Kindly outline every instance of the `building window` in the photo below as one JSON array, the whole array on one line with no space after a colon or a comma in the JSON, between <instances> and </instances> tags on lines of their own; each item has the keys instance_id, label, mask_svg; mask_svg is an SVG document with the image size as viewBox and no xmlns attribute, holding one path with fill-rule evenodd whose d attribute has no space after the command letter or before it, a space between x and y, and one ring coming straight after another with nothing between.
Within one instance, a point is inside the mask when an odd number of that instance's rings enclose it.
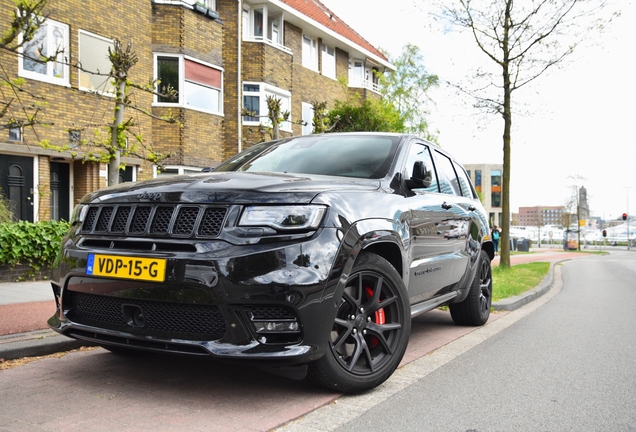
<instances>
[{"instance_id":1,"label":"building window","mask_svg":"<svg viewBox=\"0 0 636 432\"><path fill-rule=\"evenodd\" d=\"M499 170L491 170L491 185L494 187L501 187L501 171Z\"/></svg>"},{"instance_id":2,"label":"building window","mask_svg":"<svg viewBox=\"0 0 636 432\"><path fill-rule=\"evenodd\" d=\"M81 30L79 32L79 59L81 67L79 71L79 85L80 89L100 92L114 94L114 88L111 82L109 75L112 66L108 56L108 49L113 47L113 41Z\"/></svg>"},{"instance_id":3,"label":"building window","mask_svg":"<svg viewBox=\"0 0 636 432\"><path fill-rule=\"evenodd\" d=\"M170 88L174 89L177 93L178 96L180 92L180 71L180 61L179 57L157 57L157 72L156 76L159 81L159 87L158 89L159 93L166 94L166 89ZM174 100L165 96L157 95L157 102L174 103L178 103L178 99Z\"/></svg>"},{"instance_id":4,"label":"building window","mask_svg":"<svg viewBox=\"0 0 636 432\"><path fill-rule=\"evenodd\" d=\"M336 66L335 49L327 45L323 44L322 47L322 73L323 75L336 80Z\"/></svg>"},{"instance_id":5,"label":"building window","mask_svg":"<svg viewBox=\"0 0 636 432\"><path fill-rule=\"evenodd\" d=\"M157 177L164 176L184 175L191 174L201 173L202 168L193 167L185 166L171 165L167 165L163 170L157 170L156 175Z\"/></svg>"},{"instance_id":6,"label":"building window","mask_svg":"<svg viewBox=\"0 0 636 432\"><path fill-rule=\"evenodd\" d=\"M307 68L318 71L318 55L317 40L310 37L306 35L303 35L302 56L302 65Z\"/></svg>"},{"instance_id":7,"label":"building window","mask_svg":"<svg viewBox=\"0 0 636 432\"><path fill-rule=\"evenodd\" d=\"M501 192L494 192L494 190L491 194L491 207L501 207Z\"/></svg>"},{"instance_id":8,"label":"building window","mask_svg":"<svg viewBox=\"0 0 636 432\"><path fill-rule=\"evenodd\" d=\"M314 133L314 127L313 123L314 115L314 109L312 104L307 103L303 102L302 105L302 119L303 123L302 130L302 135L309 135Z\"/></svg>"},{"instance_id":9,"label":"building window","mask_svg":"<svg viewBox=\"0 0 636 432\"><path fill-rule=\"evenodd\" d=\"M210 9L215 10L215 0L188 0L188 3L193 4L197 3L202 4L206 7Z\"/></svg>"},{"instance_id":10,"label":"building window","mask_svg":"<svg viewBox=\"0 0 636 432\"><path fill-rule=\"evenodd\" d=\"M222 114L222 69L182 56L156 55L156 77L159 81L158 91L164 93L167 86L171 86L177 93L177 97L173 100L165 95L156 97L156 104L177 105L189 108L213 113Z\"/></svg>"},{"instance_id":11,"label":"building window","mask_svg":"<svg viewBox=\"0 0 636 432\"><path fill-rule=\"evenodd\" d=\"M271 18L270 21L271 25L270 26L270 32L269 37L273 44L283 44L282 37L281 26L282 20L280 16L279 17Z\"/></svg>"},{"instance_id":12,"label":"building window","mask_svg":"<svg viewBox=\"0 0 636 432\"><path fill-rule=\"evenodd\" d=\"M245 115L242 120L245 122L260 122L260 84L244 84L243 89L243 101L244 109L250 113L250 115Z\"/></svg>"},{"instance_id":13,"label":"building window","mask_svg":"<svg viewBox=\"0 0 636 432\"><path fill-rule=\"evenodd\" d=\"M482 171L480 170L475 170L475 189L479 192L483 191L482 190Z\"/></svg>"},{"instance_id":14,"label":"building window","mask_svg":"<svg viewBox=\"0 0 636 432\"><path fill-rule=\"evenodd\" d=\"M79 147L81 143L81 130L73 129L68 131L68 136L69 146L71 149L75 149Z\"/></svg>"},{"instance_id":15,"label":"building window","mask_svg":"<svg viewBox=\"0 0 636 432\"><path fill-rule=\"evenodd\" d=\"M365 64L366 63L359 59L351 59L349 65L349 87L364 88L377 92L379 92L379 69Z\"/></svg>"},{"instance_id":16,"label":"building window","mask_svg":"<svg viewBox=\"0 0 636 432\"><path fill-rule=\"evenodd\" d=\"M18 126L16 127L10 127L9 130L9 141L14 142L22 142L22 127Z\"/></svg>"},{"instance_id":17,"label":"building window","mask_svg":"<svg viewBox=\"0 0 636 432\"><path fill-rule=\"evenodd\" d=\"M270 122L267 116L268 111L266 101L268 96L279 98L281 101L281 112L287 111L291 112L291 93L282 89L263 83L258 83L246 82L243 86L243 101L244 109L252 114L250 115L243 115L243 121L245 125L257 125L262 123L268 125ZM291 131L291 121L287 121L280 124L280 130Z\"/></svg>"},{"instance_id":18,"label":"building window","mask_svg":"<svg viewBox=\"0 0 636 432\"><path fill-rule=\"evenodd\" d=\"M364 63L360 60L353 60L350 62L349 81L350 86L355 87L363 87L364 75Z\"/></svg>"},{"instance_id":19,"label":"building window","mask_svg":"<svg viewBox=\"0 0 636 432\"><path fill-rule=\"evenodd\" d=\"M501 182L501 170L491 170L491 207L501 207L501 193L502 189Z\"/></svg>"},{"instance_id":20,"label":"building window","mask_svg":"<svg viewBox=\"0 0 636 432\"><path fill-rule=\"evenodd\" d=\"M19 63L19 75L26 78L67 86L69 85L69 66L65 64L68 57L69 26L50 19L47 19L37 30L32 40L25 42L20 50ZM45 60L55 55L55 58L45 62Z\"/></svg>"},{"instance_id":21,"label":"building window","mask_svg":"<svg viewBox=\"0 0 636 432\"><path fill-rule=\"evenodd\" d=\"M283 36L283 27L284 21L281 13L270 15L266 5L255 7L251 7L248 5L244 5L242 19L243 38L247 40L257 41L269 43L279 48L289 51L284 45Z\"/></svg>"}]
</instances>

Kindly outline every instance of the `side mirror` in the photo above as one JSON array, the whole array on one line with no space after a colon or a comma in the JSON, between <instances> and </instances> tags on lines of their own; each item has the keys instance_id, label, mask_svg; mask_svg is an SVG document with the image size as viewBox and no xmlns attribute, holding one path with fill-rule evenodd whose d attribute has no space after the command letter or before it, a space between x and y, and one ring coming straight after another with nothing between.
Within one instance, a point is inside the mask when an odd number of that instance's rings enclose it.
<instances>
[{"instance_id":1,"label":"side mirror","mask_svg":"<svg viewBox=\"0 0 636 432\"><path fill-rule=\"evenodd\" d=\"M431 171L428 169L423 161L415 161L413 168L413 174L411 178L406 181L406 186L411 189L416 188L427 188L431 186L432 178Z\"/></svg>"}]
</instances>

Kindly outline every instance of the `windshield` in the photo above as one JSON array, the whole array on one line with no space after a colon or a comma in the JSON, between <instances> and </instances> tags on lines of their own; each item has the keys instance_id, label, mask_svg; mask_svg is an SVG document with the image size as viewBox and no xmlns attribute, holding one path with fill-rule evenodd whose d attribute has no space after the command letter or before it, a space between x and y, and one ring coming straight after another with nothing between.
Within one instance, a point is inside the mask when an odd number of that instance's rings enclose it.
<instances>
[{"instance_id":1,"label":"windshield","mask_svg":"<svg viewBox=\"0 0 636 432\"><path fill-rule=\"evenodd\" d=\"M396 151L400 136L350 135L317 135L315 136L297 137L281 141L259 144L241 153L217 167L214 171L231 171L270 172L340 176L373 179L377 179L386 176Z\"/></svg>"}]
</instances>

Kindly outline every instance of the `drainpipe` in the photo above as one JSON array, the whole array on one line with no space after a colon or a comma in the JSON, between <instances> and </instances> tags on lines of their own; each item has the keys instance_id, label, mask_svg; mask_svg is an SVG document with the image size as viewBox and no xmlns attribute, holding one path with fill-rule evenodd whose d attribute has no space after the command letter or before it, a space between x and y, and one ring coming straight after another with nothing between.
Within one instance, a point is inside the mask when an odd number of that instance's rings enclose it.
<instances>
[{"instance_id":1,"label":"drainpipe","mask_svg":"<svg viewBox=\"0 0 636 432\"><path fill-rule=\"evenodd\" d=\"M242 114L241 116L242 108L242 33L242 17L243 15L242 0L238 0L238 4L237 27L238 31L237 38L238 43L237 52L237 90L238 97L237 122L238 148L239 154L242 150Z\"/></svg>"}]
</instances>

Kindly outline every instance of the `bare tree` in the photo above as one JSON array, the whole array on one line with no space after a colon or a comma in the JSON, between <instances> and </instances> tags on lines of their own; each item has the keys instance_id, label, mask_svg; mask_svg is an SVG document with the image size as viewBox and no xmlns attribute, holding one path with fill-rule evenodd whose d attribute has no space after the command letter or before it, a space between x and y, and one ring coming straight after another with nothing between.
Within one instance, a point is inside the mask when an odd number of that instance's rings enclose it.
<instances>
[{"instance_id":1,"label":"bare tree","mask_svg":"<svg viewBox=\"0 0 636 432\"><path fill-rule=\"evenodd\" d=\"M549 69L562 63L594 28L600 30L613 18L599 13L609 5L609 0L547 0L525 1L503 0L455 0L442 2L438 7L441 13L437 16L457 29L467 30L481 52L491 61L489 69L479 69L474 77L479 80L472 88L457 86L460 90L476 98L476 106L489 112L501 115L504 121L503 139L502 222L501 258L500 265L505 268L510 267L510 249L509 234L511 159L512 103L515 92L545 74Z\"/></svg>"}]
</instances>

